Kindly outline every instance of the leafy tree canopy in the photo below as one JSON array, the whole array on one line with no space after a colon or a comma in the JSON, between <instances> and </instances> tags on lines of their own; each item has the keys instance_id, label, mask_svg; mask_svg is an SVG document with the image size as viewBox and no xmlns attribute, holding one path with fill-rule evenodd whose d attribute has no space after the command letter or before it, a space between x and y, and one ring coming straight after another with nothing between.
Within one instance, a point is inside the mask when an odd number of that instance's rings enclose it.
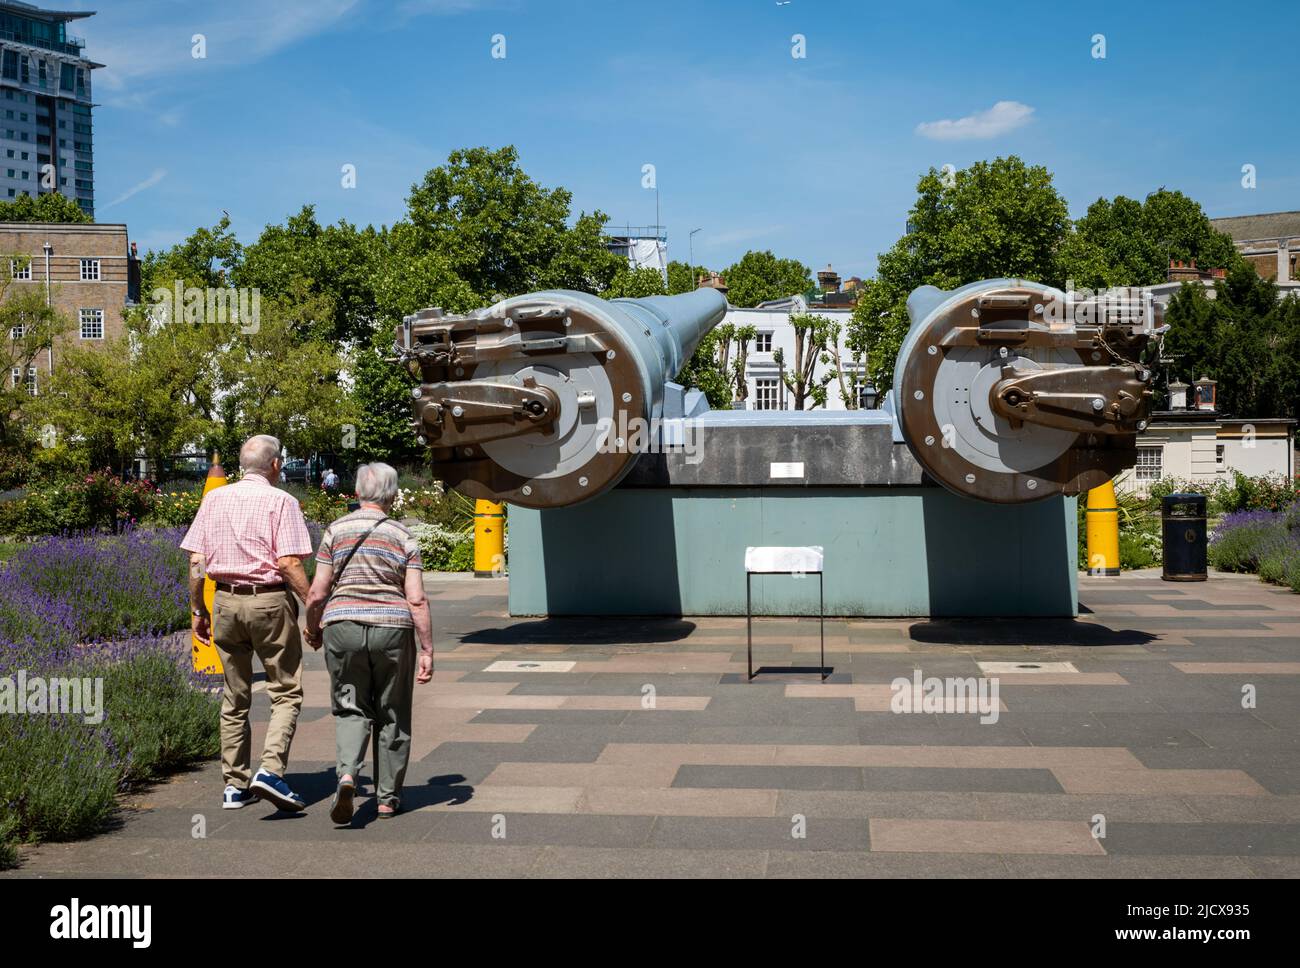
<instances>
[{"instance_id":1,"label":"leafy tree canopy","mask_svg":"<svg viewBox=\"0 0 1300 968\"><path fill-rule=\"evenodd\" d=\"M1215 229L1199 204L1180 192L1161 188L1140 202L1124 196L1094 201L1085 215L1074 223L1074 230L1065 237L1061 251L1062 274L1078 288L1096 289L1119 286L1146 286L1165 282L1169 260L1194 261L1203 268L1226 268L1240 260L1229 235Z\"/></svg>"},{"instance_id":2,"label":"leafy tree canopy","mask_svg":"<svg viewBox=\"0 0 1300 968\"><path fill-rule=\"evenodd\" d=\"M47 193L33 197L26 194L18 195L12 201L6 200L0 202L0 222L92 223L92 219L81 208L75 200L58 193Z\"/></svg>"},{"instance_id":3,"label":"leafy tree canopy","mask_svg":"<svg viewBox=\"0 0 1300 968\"><path fill-rule=\"evenodd\" d=\"M812 278L808 268L794 259L779 259L769 250L750 251L721 273L728 287L728 302L737 307L753 307L764 301L780 299L806 292L812 287Z\"/></svg>"}]
</instances>

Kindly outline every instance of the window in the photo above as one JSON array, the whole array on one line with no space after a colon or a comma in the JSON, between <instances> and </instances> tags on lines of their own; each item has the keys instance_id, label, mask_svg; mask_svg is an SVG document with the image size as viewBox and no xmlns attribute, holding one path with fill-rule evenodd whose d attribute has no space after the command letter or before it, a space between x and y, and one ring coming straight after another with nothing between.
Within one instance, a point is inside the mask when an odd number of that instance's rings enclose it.
<instances>
[{"instance_id":1,"label":"window","mask_svg":"<svg viewBox=\"0 0 1300 968\"><path fill-rule=\"evenodd\" d=\"M1163 447L1139 447L1136 451L1136 479L1140 481L1154 481L1161 480Z\"/></svg>"},{"instance_id":2,"label":"window","mask_svg":"<svg viewBox=\"0 0 1300 968\"><path fill-rule=\"evenodd\" d=\"M1223 469L1225 465L1225 445L1221 444L1216 444L1216 469Z\"/></svg>"},{"instance_id":3,"label":"window","mask_svg":"<svg viewBox=\"0 0 1300 968\"><path fill-rule=\"evenodd\" d=\"M99 281L100 277L100 260L96 259L80 259L80 277L82 281Z\"/></svg>"},{"instance_id":4,"label":"window","mask_svg":"<svg viewBox=\"0 0 1300 968\"><path fill-rule=\"evenodd\" d=\"M23 339L26 333L26 327L22 324L11 326L10 333L10 338L15 341Z\"/></svg>"},{"instance_id":5,"label":"window","mask_svg":"<svg viewBox=\"0 0 1300 968\"><path fill-rule=\"evenodd\" d=\"M22 368L17 366L12 369L11 373L12 387L18 387L21 383L26 382L27 392L32 396L36 396L38 391L37 386L37 370L36 366L28 366L25 382L21 373L23 373Z\"/></svg>"},{"instance_id":6,"label":"window","mask_svg":"<svg viewBox=\"0 0 1300 968\"><path fill-rule=\"evenodd\" d=\"M778 383L777 378L758 378L755 382L755 410L774 410L779 408Z\"/></svg>"},{"instance_id":7,"label":"window","mask_svg":"<svg viewBox=\"0 0 1300 968\"><path fill-rule=\"evenodd\" d=\"M755 338L754 351L761 353L768 353L772 352L772 344L773 332L758 332Z\"/></svg>"},{"instance_id":8,"label":"window","mask_svg":"<svg viewBox=\"0 0 1300 968\"><path fill-rule=\"evenodd\" d=\"M11 277L16 280L32 280L32 268L30 260L24 260L10 259Z\"/></svg>"},{"instance_id":9,"label":"window","mask_svg":"<svg viewBox=\"0 0 1300 968\"><path fill-rule=\"evenodd\" d=\"M80 337L84 340L102 340L104 336L104 313L102 309L88 309L82 308L80 312Z\"/></svg>"}]
</instances>

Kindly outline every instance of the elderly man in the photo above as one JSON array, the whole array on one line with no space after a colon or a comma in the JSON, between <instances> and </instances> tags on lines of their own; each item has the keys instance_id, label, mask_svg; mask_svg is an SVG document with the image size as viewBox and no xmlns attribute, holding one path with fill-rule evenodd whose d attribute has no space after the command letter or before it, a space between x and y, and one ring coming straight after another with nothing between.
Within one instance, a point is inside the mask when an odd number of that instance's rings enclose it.
<instances>
[{"instance_id":1,"label":"elderly man","mask_svg":"<svg viewBox=\"0 0 1300 968\"><path fill-rule=\"evenodd\" d=\"M224 780L223 809L238 809L258 796L287 811L301 810L306 804L283 779L303 696L301 682L302 644L298 623L298 604L294 592L305 601L309 588L302 561L313 549L298 501L275 486L282 468L279 440L263 434L246 441L240 452L242 480L208 493L180 547L191 553L190 586L193 633L205 642L210 636L222 661L225 679L220 724ZM260 769L251 778L251 729L249 723L254 654L265 670L272 707ZM209 617L203 598L204 573L216 582L213 612Z\"/></svg>"}]
</instances>

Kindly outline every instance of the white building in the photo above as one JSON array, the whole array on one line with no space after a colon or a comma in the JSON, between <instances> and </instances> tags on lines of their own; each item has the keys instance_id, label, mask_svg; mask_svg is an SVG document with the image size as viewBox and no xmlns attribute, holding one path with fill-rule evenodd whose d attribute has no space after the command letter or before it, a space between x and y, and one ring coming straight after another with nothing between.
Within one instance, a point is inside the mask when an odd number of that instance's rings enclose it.
<instances>
[{"instance_id":1,"label":"white building","mask_svg":"<svg viewBox=\"0 0 1300 968\"><path fill-rule=\"evenodd\" d=\"M1192 409L1187 408L1188 384L1170 383L1171 410L1154 412L1149 428L1137 438L1137 464L1116 477L1116 484L1127 491L1146 492L1155 481L1170 479L1211 485L1217 481L1232 482L1234 471L1250 477L1267 476L1286 479L1295 477L1295 419L1286 418L1230 418L1216 412L1214 381L1202 379L1194 384Z\"/></svg>"},{"instance_id":2,"label":"white building","mask_svg":"<svg viewBox=\"0 0 1300 968\"><path fill-rule=\"evenodd\" d=\"M852 309L809 307L803 295L761 304L754 308L729 307L722 324L736 327L753 326L757 335L750 345L746 363L747 396L744 409L794 409L794 394L788 385L782 386L782 366L777 364L776 349L782 352L785 375L792 378L796 346L796 331L790 320L792 315L807 314L823 316L839 324L839 352L846 374L842 382L845 389L852 392L849 373L861 374L864 367L854 364L845 342ZM840 380L832 380L827 386L826 410L846 410ZM819 359L812 374L812 385L819 385L828 374L837 371L834 362L826 363ZM803 409L816 409L810 398Z\"/></svg>"}]
</instances>

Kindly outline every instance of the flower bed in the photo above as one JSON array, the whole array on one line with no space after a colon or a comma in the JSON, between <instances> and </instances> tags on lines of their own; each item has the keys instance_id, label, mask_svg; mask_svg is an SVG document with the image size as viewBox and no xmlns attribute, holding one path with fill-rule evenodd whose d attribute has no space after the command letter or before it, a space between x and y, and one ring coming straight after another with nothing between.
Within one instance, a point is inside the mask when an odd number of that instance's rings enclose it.
<instances>
[{"instance_id":1,"label":"flower bed","mask_svg":"<svg viewBox=\"0 0 1300 968\"><path fill-rule=\"evenodd\" d=\"M1300 501L1283 511L1242 511L1226 515L1216 526L1210 536L1208 554L1210 564L1220 570L1258 574L1262 580L1290 587L1294 591L1300 592Z\"/></svg>"},{"instance_id":2,"label":"flower bed","mask_svg":"<svg viewBox=\"0 0 1300 968\"><path fill-rule=\"evenodd\" d=\"M189 668L187 639L181 630L188 626L187 556L176 547L182 532L175 528L110 535L90 534L44 539L22 545L0 568L0 678L7 680L10 703L17 698L17 682L72 677L103 683L98 715L38 708L24 697L23 708L0 715L0 868L14 861L15 842L79 838L100 830L116 809L116 794L133 783L156 778L188 762L218 754L218 699L197 688Z\"/></svg>"}]
</instances>

